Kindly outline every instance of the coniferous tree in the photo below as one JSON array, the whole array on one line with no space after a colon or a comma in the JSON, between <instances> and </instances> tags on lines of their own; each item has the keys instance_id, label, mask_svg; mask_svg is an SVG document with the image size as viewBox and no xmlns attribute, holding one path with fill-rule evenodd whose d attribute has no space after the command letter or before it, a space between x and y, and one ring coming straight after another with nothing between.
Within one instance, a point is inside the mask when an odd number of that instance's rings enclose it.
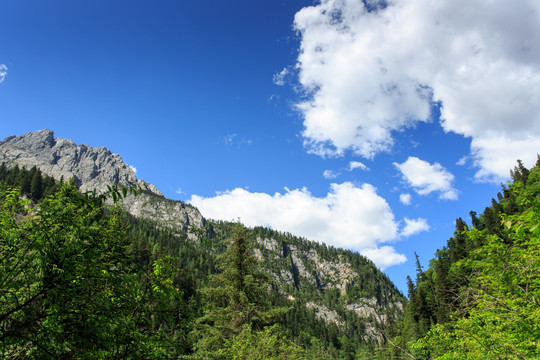
<instances>
[{"instance_id":1,"label":"coniferous tree","mask_svg":"<svg viewBox=\"0 0 540 360\"><path fill-rule=\"evenodd\" d=\"M0 181L4 181L8 171L7 167L5 163L1 163L0 166Z\"/></svg>"},{"instance_id":2,"label":"coniferous tree","mask_svg":"<svg viewBox=\"0 0 540 360\"><path fill-rule=\"evenodd\" d=\"M43 178L40 170L36 169L33 173L31 180L30 186L30 190L31 198L36 201L42 198L43 194Z\"/></svg>"},{"instance_id":3,"label":"coniferous tree","mask_svg":"<svg viewBox=\"0 0 540 360\"><path fill-rule=\"evenodd\" d=\"M517 160L518 165L514 167L514 171L510 171L511 175L511 177L514 183L520 182L523 186L527 183L527 179L529 175L529 170L524 166L522 161L521 160Z\"/></svg>"},{"instance_id":4,"label":"coniferous tree","mask_svg":"<svg viewBox=\"0 0 540 360\"><path fill-rule=\"evenodd\" d=\"M517 190L520 201L519 205L527 207L518 214L502 214L501 218L509 239L502 239L496 234L491 234L486 230L473 229L466 235L473 239L482 237L481 246L474 250L467 260L472 270L466 294L460 305L461 309L450 322L434 326L425 337L413 344L413 350L418 359L537 359L540 355L538 341L540 330L540 305L537 300L540 296L540 231L538 227L540 220L540 198L521 188L521 182L518 182Z\"/></svg>"},{"instance_id":5,"label":"coniferous tree","mask_svg":"<svg viewBox=\"0 0 540 360\"><path fill-rule=\"evenodd\" d=\"M235 340L243 337L244 332L261 331L274 324L287 312L287 308L272 308L268 301L268 291L265 287L265 278L259 271L247 232L243 225L236 223L226 251L217 258L219 273L211 277L211 285L203 290L208 303L205 315L199 319L199 328L193 333L197 337L195 356L203 358L228 358L224 354L228 352Z\"/></svg>"},{"instance_id":6,"label":"coniferous tree","mask_svg":"<svg viewBox=\"0 0 540 360\"><path fill-rule=\"evenodd\" d=\"M468 250L466 237L464 233L468 228L465 222L460 218L456 219L454 235L448 242L448 248L450 259L452 263L456 262L466 256Z\"/></svg>"},{"instance_id":7,"label":"coniferous tree","mask_svg":"<svg viewBox=\"0 0 540 360\"><path fill-rule=\"evenodd\" d=\"M438 250L428 269L419 274L417 265L417 284L409 280L409 301L405 308L399 343L407 357L418 359L484 359L539 358L538 341L540 308L538 304L540 285L539 259L540 187L540 156L536 166L528 171L519 160L512 173L513 184L503 186L502 190L479 217L473 210L470 214L473 226L470 230L461 219L457 219L455 235L448 240L447 247ZM426 334L421 326L426 303L435 316ZM413 344L412 349L408 347L419 333L420 338ZM428 291L432 285L436 292Z\"/></svg>"},{"instance_id":8,"label":"coniferous tree","mask_svg":"<svg viewBox=\"0 0 540 360\"><path fill-rule=\"evenodd\" d=\"M486 232L489 234L493 234L498 233L500 226L500 221L497 216L494 212L491 207L486 207L483 214L485 225Z\"/></svg>"}]
</instances>

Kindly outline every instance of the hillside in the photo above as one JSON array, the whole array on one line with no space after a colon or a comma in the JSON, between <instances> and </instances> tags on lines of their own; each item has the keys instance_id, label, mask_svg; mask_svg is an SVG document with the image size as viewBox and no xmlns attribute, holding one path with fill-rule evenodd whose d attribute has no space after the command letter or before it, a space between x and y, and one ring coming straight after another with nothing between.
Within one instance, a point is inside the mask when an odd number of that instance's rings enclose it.
<instances>
[{"instance_id":1,"label":"hillside","mask_svg":"<svg viewBox=\"0 0 540 360\"><path fill-rule=\"evenodd\" d=\"M386 345L385 337L394 335L401 316L405 299L388 278L370 261L358 254L262 227L246 230L252 242L253 252L269 285L269 297L273 305L289 308L280 320L288 337L306 349L318 349L332 357L350 357L363 352L369 353ZM138 196L128 195L121 203L124 221L129 224L129 250L132 261L142 268L147 268L164 257L173 257L176 268L175 282L182 288L184 299L189 302L201 302L200 290L207 286L209 277L216 272L215 261L227 248L225 244L232 236L235 224L207 220L196 208L184 203L167 199L152 185L136 178L135 173L122 160L120 156L105 149L76 144L69 140L56 138L50 130L43 130L19 136L11 136L0 142L0 160L4 182L23 188L37 174L65 181L71 178L82 192L96 189L98 193L106 191L108 185L117 183L124 186L137 185L142 191ZM193 312L202 311L196 305Z\"/></svg>"},{"instance_id":2,"label":"hillside","mask_svg":"<svg viewBox=\"0 0 540 360\"><path fill-rule=\"evenodd\" d=\"M535 359L540 357L540 223L540 155L536 164L532 169L525 168L520 160L512 172L512 183L502 189L481 214L471 211L470 225L458 217L454 235L448 240L446 246L438 250L425 271L418 258L416 279L408 278L409 300L404 310L404 316L399 336L394 340L414 359Z\"/></svg>"}]
</instances>

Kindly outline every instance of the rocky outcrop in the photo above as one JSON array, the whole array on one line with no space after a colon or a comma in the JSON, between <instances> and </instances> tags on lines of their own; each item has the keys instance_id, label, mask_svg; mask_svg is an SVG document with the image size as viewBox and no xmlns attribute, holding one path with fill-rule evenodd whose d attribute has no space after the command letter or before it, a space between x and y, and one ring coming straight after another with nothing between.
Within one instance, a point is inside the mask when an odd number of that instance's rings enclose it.
<instances>
[{"instance_id":1,"label":"rocky outcrop","mask_svg":"<svg viewBox=\"0 0 540 360\"><path fill-rule=\"evenodd\" d=\"M266 239L258 238L257 242L259 246L269 251L273 258L286 257L290 259L290 271L283 271L275 276L288 283L293 283L298 287L304 282L321 289L329 289L338 288L342 296L346 294L347 285L353 282L359 275L352 268L351 264L340 258L339 261L329 261L323 258L313 249L309 249L301 248L295 245L285 243L280 247L275 239ZM258 258L263 258L261 253Z\"/></svg>"},{"instance_id":2,"label":"rocky outcrop","mask_svg":"<svg viewBox=\"0 0 540 360\"><path fill-rule=\"evenodd\" d=\"M0 142L0 163L6 163L9 167L17 164L22 167L30 168L36 166L44 173L58 180L62 179L67 180L73 178L82 192L95 190L100 193L106 190L107 185L119 184L125 186L136 185L145 192L137 197L131 196L123 200L123 205L132 215L157 221L163 225L186 231L190 226L203 227L206 221L197 209L184 203L165 199L160 191L152 185L136 177L134 170L127 165L118 154L113 153L105 147L94 148L87 145L77 145L71 140L54 137L54 132L46 129L17 136L10 136Z\"/></svg>"},{"instance_id":3,"label":"rocky outcrop","mask_svg":"<svg viewBox=\"0 0 540 360\"><path fill-rule=\"evenodd\" d=\"M118 183L122 185L137 184L143 189L158 195L162 195L154 186L136 178L135 172L124 162L118 154L113 153L105 147L94 148L87 145L76 145L72 140L56 138L51 130L46 129L17 136L11 136L0 142L0 163L15 164L29 168L36 166L44 173L58 180L62 178L67 179L73 178L82 191L101 190L108 185Z\"/></svg>"},{"instance_id":4,"label":"rocky outcrop","mask_svg":"<svg viewBox=\"0 0 540 360\"><path fill-rule=\"evenodd\" d=\"M327 323L333 323L339 326L343 326L344 322L335 310L330 309L324 305L313 303L315 302L307 302L306 305L307 308L313 310L316 318L323 321Z\"/></svg>"},{"instance_id":5,"label":"rocky outcrop","mask_svg":"<svg viewBox=\"0 0 540 360\"><path fill-rule=\"evenodd\" d=\"M179 230L187 234L188 238L196 239L196 237L193 232L190 232L190 227L203 228L206 223L205 219L196 208L188 204L178 201L173 201L154 194L146 194L144 193L138 196L129 196L122 201L124 208L131 214L135 216L153 220L159 222L160 225Z\"/></svg>"}]
</instances>

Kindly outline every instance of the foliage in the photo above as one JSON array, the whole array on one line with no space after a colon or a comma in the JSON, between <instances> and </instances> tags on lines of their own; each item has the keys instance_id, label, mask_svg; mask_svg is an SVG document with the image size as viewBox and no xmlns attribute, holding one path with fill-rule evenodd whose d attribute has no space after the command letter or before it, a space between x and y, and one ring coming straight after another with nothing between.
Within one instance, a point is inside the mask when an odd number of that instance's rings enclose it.
<instances>
[{"instance_id":1,"label":"foliage","mask_svg":"<svg viewBox=\"0 0 540 360\"><path fill-rule=\"evenodd\" d=\"M17 164L10 169L9 170L4 162L0 166L0 183L13 187L18 187L22 194L34 201L38 201L50 194L52 194L58 190L59 186L52 177L42 174L40 170L34 165L29 171L25 168L20 168Z\"/></svg>"},{"instance_id":2,"label":"foliage","mask_svg":"<svg viewBox=\"0 0 540 360\"><path fill-rule=\"evenodd\" d=\"M168 344L166 337L170 332L157 331L165 326L171 310L178 309L181 293L170 285L170 268L163 261L155 263L153 277L130 267L126 250L129 242L124 225L116 211L109 212L100 201L81 194L72 183L65 183L55 195L48 197L36 207L20 197L19 189L6 188L0 194L0 255L0 353L7 358L79 358L83 359L118 358L156 358L169 354L172 346L176 352L179 346Z\"/></svg>"},{"instance_id":3,"label":"foliage","mask_svg":"<svg viewBox=\"0 0 540 360\"><path fill-rule=\"evenodd\" d=\"M253 253L246 230L241 224L236 224L228 244L227 250L217 259L220 272L212 276L210 285L202 290L206 299L206 312L198 321L199 326L192 334L198 339L195 345L197 357L206 358L224 358L223 351L231 351L230 346L237 347L242 341L246 345L247 338L258 341L269 339L255 334L255 338L250 337L253 331L257 332L265 330L267 326L274 324L288 309L282 308L272 308L267 300L264 276L258 272L257 261Z\"/></svg>"},{"instance_id":4,"label":"foliage","mask_svg":"<svg viewBox=\"0 0 540 360\"><path fill-rule=\"evenodd\" d=\"M225 341L223 348L219 352L220 358L227 359L258 360L266 360L299 359L304 358L304 350L292 342L283 335L277 325L266 327L260 331L254 331L249 324L241 332L230 339Z\"/></svg>"},{"instance_id":5,"label":"foliage","mask_svg":"<svg viewBox=\"0 0 540 360\"><path fill-rule=\"evenodd\" d=\"M483 245L475 250L470 258L466 260L470 268L474 269L468 289L468 299L462 302L465 306L459 311L466 312L466 316L458 316L452 321L444 325L439 325L430 330L427 336L416 343L414 349L433 358L444 359L460 359L466 356L472 359L497 359L504 358L527 359L540 357L540 203L540 199L516 188L515 189L522 199L521 206L526 205L528 209L517 215L502 215L502 221L508 234L504 239L485 230L473 229L467 234L472 241L481 241Z\"/></svg>"},{"instance_id":6,"label":"foliage","mask_svg":"<svg viewBox=\"0 0 540 360\"><path fill-rule=\"evenodd\" d=\"M533 169L526 169L520 161L511 173L514 182L502 190L480 216L471 211L472 225L470 229L460 218L456 223L456 232L444 248L437 251L435 258L431 260L427 270L419 269L414 283L409 277L409 297L399 334L394 340L407 357L419 359L447 359L478 358L495 359L506 358L527 359L540 357L540 309L538 301L540 294L540 253L539 249L540 221L540 189L538 182L540 171L540 158Z\"/></svg>"},{"instance_id":7,"label":"foliage","mask_svg":"<svg viewBox=\"0 0 540 360\"><path fill-rule=\"evenodd\" d=\"M366 331L385 331L393 337L397 312L386 312L387 322L381 324L374 318L361 318L345 306L361 299L375 299L380 306L401 301L402 297L387 277L368 260L358 254L264 228L246 229L238 224L209 222L201 229L191 227L189 231L198 238L198 242L183 229L131 216L112 204L138 189L109 186L104 194L92 192L81 194L72 182L55 182L35 168L30 169L0 165L1 230L0 309L0 354L7 358L180 358L234 358L250 356L254 358L287 358L352 359L359 356L370 358L380 350L376 340L365 337ZM291 247L316 254L319 260L330 263L348 263L359 276L347 285L344 293L325 286L331 279L312 261L304 258L306 269L319 280L316 284L308 282L297 271L290 251ZM341 326L318 319L315 311L304 305L314 301L336 312L345 325ZM264 264L257 263L253 246L255 237L274 239L283 249L279 256L259 246L256 253L265 259ZM289 283L275 277L284 271L293 273L294 281ZM296 300L286 299L285 293Z\"/></svg>"}]
</instances>

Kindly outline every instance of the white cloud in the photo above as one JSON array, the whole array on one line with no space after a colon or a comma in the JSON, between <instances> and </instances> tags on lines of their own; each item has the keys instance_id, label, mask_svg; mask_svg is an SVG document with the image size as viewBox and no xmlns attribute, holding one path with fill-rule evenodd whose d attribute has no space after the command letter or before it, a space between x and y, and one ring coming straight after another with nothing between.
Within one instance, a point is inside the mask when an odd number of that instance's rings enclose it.
<instances>
[{"instance_id":1,"label":"white cloud","mask_svg":"<svg viewBox=\"0 0 540 360\"><path fill-rule=\"evenodd\" d=\"M401 203L403 203L405 205L411 205L411 195L408 193L402 193L404 194L400 194L399 198Z\"/></svg>"},{"instance_id":2,"label":"white cloud","mask_svg":"<svg viewBox=\"0 0 540 360\"><path fill-rule=\"evenodd\" d=\"M397 253L393 247L387 246L383 246L379 248L374 248L362 249L361 254L365 256L371 260L382 270L383 270L390 266L404 263L408 260L405 255Z\"/></svg>"},{"instance_id":3,"label":"white cloud","mask_svg":"<svg viewBox=\"0 0 540 360\"><path fill-rule=\"evenodd\" d=\"M284 68L280 73L276 74L274 74L273 79L274 84L278 85L279 86L283 86L285 83L285 78L289 73L289 72L288 68Z\"/></svg>"},{"instance_id":4,"label":"white cloud","mask_svg":"<svg viewBox=\"0 0 540 360\"><path fill-rule=\"evenodd\" d=\"M339 173L337 173L331 170L325 170L323 173L324 178L329 179L334 179L338 177L339 175Z\"/></svg>"},{"instance_id":5,"label":"white cloud","mask_svg":"<svg viewBox=\"0 0 540 360\"><path fill-rule=\"evenodd\" d=\"M540 137L533 134L529 134L521 139L511 139L504 135L487 135L481 138L473 139L471 146L472 150L474 164L481 169L475 174L475 178L480 181L485 181L500 182L504 173L507 179L512 168L517 164L516 159L522 160L527 167L533 167L537 158L537 154L540 150ZM533 149L537 150L531 151Z\"/></svg>"},{"instance_id":6,"label":"white cloud","mask_svg":"<svg viewBox=\"0 0 540 360\"><path fill-rule=\"evenodd\" d=\"M193 195L189 202L200 210L204 216L215 219L232 220L239 218L247 226L262 225L339 247L362 251L369 249L370 255L382 250L388 253L388 249L379 248L380 244L398 239L398 227L388 203L376 193L376 189L371 185L356 186L348 182L340 184L332 184L330 190L325 197L315 197L306 188L292 190L286 189L283 194L277 193L273 195L252 192L239 188L221 193L209 198ZM383 261L376 257L371 258L377 265L385 267L405 261L405 256L395 253L392 257Z\"/></svg>"},{"instance_id":7,"label":"white cloud","mask_svg":"<svg viewBox=\"0 0 540 360\"><path fill-rule=\"evenodd\" d=\"M358 161L350 161L348 167L344 169L342 169L342 171L346 171L345 170L350 172L356 169L360 169L366 171L370 170L369 169L366 165ZM333 179L338 177L341 173L341 171L327 170L323 171L323 176L327 179Z\"/></svg>"},{"instance_id":8,"label":"white cloud","mask_svg":"<svg viewBox=\"0 0 540 360\"><path fill-rule=\"evenodd\" d=\"M185 194L183 190L180 188L179 188L174 192L179 195L183 195Z\"/></svg>"},{"instance_id":9,"label":"white cloud","mask_svg":"<svg viewBox=\"0 0 540 360\"><path fill-rule=\"evenodd\" d=\"M355 169L360 169L366 171L370 169L364 164L360 162L356 161L351 161L349 164L349 171L351 171Z\"/></svg>"},{"instance_id":10,"label":"white cloud","mask_svg":"<svg viewBox=\"0 0 540 360\"><path fill-rule=\"evenodd\" d=\"M416 157L409 157L403 164L395 163L394 164L402 174L404 180L420 195L427 195L433 192L439 192L439 199L453 200L457 200L458 196L457 190L453 188L452 183L455 177L438 163L432 165L429 163Z\"/></svg>"},{"instance_id":11,"label":"white cloud","mask_svg":"<svg viewBox=\"0 0 540 360\"><path fill-rule=\"evenodd\" d=\"M428 231L430 227L429 226L426 219L422 218L414 219L404 218L405 223L405 227L403 228L401 232L401 236L406 237L417 234L424 231Z\"/></svg>"},{"instance_id":12,"label":"white cloud","mask_svg":"<svg viewBox=\"0 0 540 360\"><path fill-rule=\"evenodd\" d=\"M7 70L8 70L7 66L4 64L0 64L0 82L1 84L4 80L7 74Z\"/></svg>"},{"instance_id":13,"label":"white cloud","mask_svg":"<svg viewBox=\"0 0 540 360\"><path fill-rule=\"evenodd\" d=\"M129 165L127 166L134 172L135 176L137 172L137 168L135 166Z\"/></svg>"},{"instance_id":14,"label":"white cloud","mask_svg":"<svg viewBox=\"0 0 540 360\"><path fill-rule=\"evenodd\" d=\"M370 159L380 151L388 151L393 143L392 133L420 121L429 121L431 101L441 101L441 124L445 130L472 138L471 153L473 164L479 168L476 178L493 180L506 177L518 158L532 166L539 147L540 135L540 46L540 4L537 0L503 1L485 3L477 1L455 0L423 1L419 0L391 1L386 8L368 12L363 2L356 0L320 0L320 4L303 8L295 16L295 27L301 35L300 51L297 61L299 83L310 97L297 105L304 115L304 141L309 151L323 156L340 155L349 150ZM508 148L496 147L492 141L501 139ZM495 146L497 153L504 151L502 158L490 152ZM371 8L376 7L377 2L368 2Z\"/></svg>"}]
</instances>

